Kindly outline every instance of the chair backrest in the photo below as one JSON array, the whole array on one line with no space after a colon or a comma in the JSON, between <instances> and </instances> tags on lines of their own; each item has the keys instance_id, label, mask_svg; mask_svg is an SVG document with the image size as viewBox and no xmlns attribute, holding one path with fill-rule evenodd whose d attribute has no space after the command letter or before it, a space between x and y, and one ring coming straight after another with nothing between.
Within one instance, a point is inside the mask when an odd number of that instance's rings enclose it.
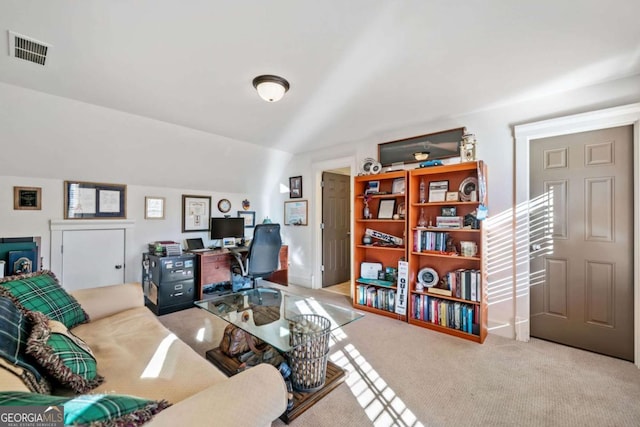
<instances>
[{"instance_id":1,"label":"chair backrest","mask_svg":"<svg viewBox=\"0 0 640 427\"><path fill-rule=\"evenodd\" d=\"M262 277L270 274L278 269L279 259L279 255L282 244L280 233L280 224L260 224L256 225L251 243L247 254L248 260L248 267L247 274L256 277Z\"/></svg>"}]
</instances>

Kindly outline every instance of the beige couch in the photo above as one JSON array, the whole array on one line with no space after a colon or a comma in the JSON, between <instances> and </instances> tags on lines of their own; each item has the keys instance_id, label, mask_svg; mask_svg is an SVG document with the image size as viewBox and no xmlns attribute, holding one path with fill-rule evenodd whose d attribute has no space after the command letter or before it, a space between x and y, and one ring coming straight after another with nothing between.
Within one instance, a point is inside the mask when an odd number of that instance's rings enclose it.
<instances>
[{"instance_id":1,"label":"beige couch","mask_svg":"<svg viewBox=\"0 0 640 427\"><path fill-rule=\"evenodd\" d=\"M164 327L153 313L144 306L142 289L139 283L132 283L81 290L72 293L90 317L91 321L73 328L72 332L84 340L94 352L98 365L98 371L106 380L91 392L98 393L110 393L129 394L156 400L165 399L173 405L159 413L146 426L196 425L201 426L268 426L285 411L287 402L286 386L278 370L270 365L262 364L232 377L228 378L204 358ZM29 390L15 377L0 368L0 390Z\"/></svg>"}]
</instances>

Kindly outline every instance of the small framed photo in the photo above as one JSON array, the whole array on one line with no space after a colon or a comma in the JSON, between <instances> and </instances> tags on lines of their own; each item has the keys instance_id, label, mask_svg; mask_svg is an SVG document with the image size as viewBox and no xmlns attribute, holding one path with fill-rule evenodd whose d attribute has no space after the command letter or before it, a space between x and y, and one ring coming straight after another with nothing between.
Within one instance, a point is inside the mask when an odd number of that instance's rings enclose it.
<instances>
[{"instance_id":1,"label":"small framed photo","mask_svg":"<svg viewBox=\"0 0 640 427\"><path fill-rule=\"evenodd\" d=\"M459 196L458 192L446 192L446 195L445 200L448 201L455 201L455 202L459 201Z\"/></svg>"},{"instance_id":2,"label":"small framed photo","mask_svg":"<svg viewBox=\"0 0 640 427\"><path fill-rule=\"evenodd\" d=\"M379 205L378 214L377 219L392 219L395 211L396 199L381 199Z\"/></svg>"},{"instance_id":3,"label":"small framed photo","mask_svg":"<svg viewBox=\"0 0 640 427\"><path fill-rule=\"evenodd\" d=\"M208 231L210 227L211 209L211 196L186 195L182 195L182 232L187 232Z\"/></svg>"},{"instance_id":4,"label":"small framed photo","mask_svg":"<svg viewBox=\"0 0 640 427\"><path fill-rule=\"evenodd\" d=\"M380 189L380 181L376 181L378 180L374 181L368 181L367 186L367 190L366 188L365 194L376 193L378 193Z\"/></svg>"},{"instance_id":5,"label":"small framed photo","mask_svg":"<svg viewBox=\"0 0 640 427\"><path fill-rule=\"evenodd\" d=\"M404 194L405 192L405 178L395 178L392 184L392 193L395 194Z\"/></svg>"},{"instance_id":6,"label":"small framed photo","mask_svg":"<svg viewBox=\"0 0 640 427\"><path fill-rule=\"evenodd\" d=\"M455 207L448 206L446 207L442 207L441 210L441 216L451 217L455 217L457 213L457 208Z\"/></svg>"},{"instance_id":7,"label":"small framed photo","mask_svg":"<svg viewBox=\"0 0 640 427\"><path fill-rule=\"evenodd\" d=\"M14 210L41 210L41 194L42 190L41 187L14 187Z\"/></svg>"},{"instance_id":8,"label":"small framed photo","mask_svg":"<svg viewBox=\"0 0 640 427\"><path fill-rule=\"evenodd\" d=\"M405 202L401 201L403 202L399 202L396 207L396 214L397 214L401 217L399 218L404 218L406 213Z\"/></svg>"},{"instance_id":9,"label":"small framed photo","mask_svg":"<svg viewBox=\"0 0 640 427\"><path fill-rule=\"evenodd\" d=\"M302 190L302 176L298 176L294 177L290 177L289 180L290 198L302 198L303 195Z\"/></svg>"},{"instance_id":10,"label":"small framed photo","mask_svg":"<svg viewBox=\"0 0 640 427\"><path fill-rule=\"evenodd\" d=\"M165 219L165 198L163 197L145 196L145 219Z\"/></svg>"},{"instance_id":11,"label":"small framed photo","mask_svg":"<svg viewBox=\"0 0 640 427\"><path fill-rule=\"evenodd\" d=\"M237 211L237 217L245 219L244 220L244 227L247 228L251 228L255 227L255 211Z\"/></svg>"}]
</instances>

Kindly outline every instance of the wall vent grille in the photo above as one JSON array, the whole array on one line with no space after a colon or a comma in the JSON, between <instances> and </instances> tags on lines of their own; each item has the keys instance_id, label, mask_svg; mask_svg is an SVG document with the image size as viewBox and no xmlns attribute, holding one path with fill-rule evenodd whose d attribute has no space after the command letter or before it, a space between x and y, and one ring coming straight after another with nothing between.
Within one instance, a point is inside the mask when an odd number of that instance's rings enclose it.
<instances>
[{"instance_id":1,"label":"wall vent grille","mask_svg":"<svg viewBox=\"0 0 640 427\"><path fill-rule=\"evenodd\" d=\"M9 52L10 56L21 59L45 66L47 58L47 53L49 52L51 45L42 42L26 36L10 31L9 32L9 43L10 47Z\"/></svg>"}]
</instances>

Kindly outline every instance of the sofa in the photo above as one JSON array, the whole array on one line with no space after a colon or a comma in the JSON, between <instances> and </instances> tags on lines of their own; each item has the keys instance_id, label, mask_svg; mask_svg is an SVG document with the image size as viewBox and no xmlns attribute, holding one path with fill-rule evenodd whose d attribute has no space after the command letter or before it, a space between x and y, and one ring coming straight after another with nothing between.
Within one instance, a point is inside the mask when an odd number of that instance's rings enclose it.
<instances>
[{"instance_id":1,"label":"sofa","mask_svg":"<svg viewBox=\"0 0 640 427\"><path fill-rule=\"evenodd\" d=\"M79 401L100 397L131 396L145 401L144 409L130 415L129 424L138 425L153 426L195 425L236 426L268 426L286 410L288 393L284 380L276 368L267 364L261 364L229 378L163 326L155 315L144 306L142 288L139 282L78 290L67 294L57 283L50 285L53 274L45 271L0 282L0 296L7 298L20 310L16 316L23 317L35 325L46 314L45 332L39 334L49 343L56 334L53 324L57 315L62 324L72 322L67 335L79 340L93 355L95 361L62 367L57 371L39 366L40 361L49 362L39 351L52 349L45 345L34 351L33 337L39 333L31 332L26 347L25 366L31 362L42 376L24 373L28 370L17 366L7 366L6 359L0 367L0 396L4 396L4 405L10 405L12 399L21 405L25 398L43 399L31 404L63 404L66 413L70 400ZM25 296L21 299L10 293L12 286L26 282L31 287L36 279L43 280L55 289L42 291L45 295L68 294L79 318L70 321L56 312L46 313L55 302L48 303L41 313ZM78 377L74 370L80 372L81 378L76 384L68 379ZM103 425L118 425L104 420ZM72 422L86 423L79 418ZM32 383L24 380L28 376L32 379ZM54 377L49 380L48 369ZM93 366L93 371L85 366Z\"/></svg>"}]
</instances>

